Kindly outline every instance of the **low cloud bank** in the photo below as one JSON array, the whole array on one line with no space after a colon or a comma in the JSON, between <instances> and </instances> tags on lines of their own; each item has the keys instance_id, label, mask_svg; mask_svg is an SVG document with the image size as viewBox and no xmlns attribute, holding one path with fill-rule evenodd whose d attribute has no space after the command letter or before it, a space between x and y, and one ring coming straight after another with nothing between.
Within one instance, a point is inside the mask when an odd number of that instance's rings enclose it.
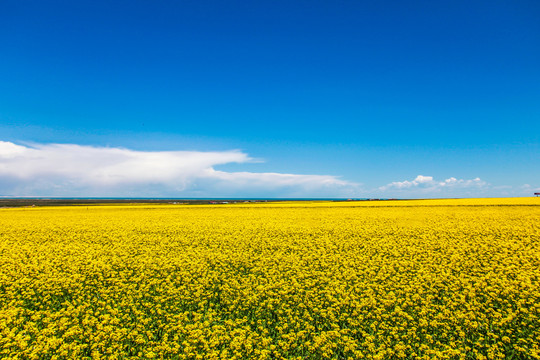
<instances>
[{"instance_id":1,"label":"low cloud bank","mask_svg":"<svg viewBox=\"0 0 540 360\"><path fill-rule=\"evenodd\" d=\"M308 175L273 173L231 172L216 170L216 166L234 163L247 163L253 161L246 153L237 150L212 152L192 151L138 151L121 148L82 146L73 144L41 144L26 146L0 141L0 195L27 196L115 196L119 197L174 196L247 196L251 194L257 196L348 196L359 185L328 175Z\"/></svg>"},{"instance_id":2,"label":"low cloud bank","mask_svg":"<svg viewBox=\"0 0 540 360\"><path fill-rule=\"evenodd\" d=\"M384 191L385 190L393 189L397 190L412 189L416 189L420 188L430 190L439 190L443 188L456 188L479 187L487 186L487 183L479 178L469 179L471 180L458 179L451 177L443 181L435 181L432 176L428 176L418 175L415 179L410 181L406 180L401 182L397 181L381 187L379 189Z\"/></svg>"},{"instance_id":3,"label":"low cloud bank","mask_svg":"<svg viewBox=\"0 0 540 360\"><path fill-rule=\"evenodd\" d=\"M418 175L415 179L411 180L397 181L381 186L376 190L381 197L403 198L458 197L504 197L531 196L536 192L540 192L540 187L526 184L520 186L504 185L493 185L477 177L472 179L459 179L452 177L442 180L437 180L430 176Z\"/></svg>"},{"instance_id":4,"label":"low cloud bank","mask_svg":"<svg viewBox=\"0 0 540 360\"><path fill-rule=\"evenodd\" d=\"M457 192L463 195L469 190L471 194L476 194L480 195L482 191L486 189L489 184L479 178L469 179L457 179L453 177L440 181L436 180L431 176L418 175L415 179L411 180L399 181L393 182L384 186L379 187L379 190L386 193L392 192L401 194L406 193L424 194L437 193L443 193L446 195L451 195Z\"/></svg>"},{"instance_id":5,"label":"low cloud bank","mask_svg":"<svg viewBox=\"0 0 540 360\"><path fill-rule=\"evenodd\" d=\"M0 196L110 197L251 197L384 198L461 197L502 196L531 196L533 192L540 192L538 186L526 184L520 187L491 185L477 177L472 179L460 179L452 177L440 181L430 176L419 175L411 180L395 181L383 186L367 188L361 184L344 180L336 176L312 174L290 174L274 172L257 173L244 171L230 172L220 170L219 166L230 164L247 164L255 161L247 154L239 150L206 152L202 151L138 151L115 147L99 147L70 144L42 144L22 145L0 140Z\"/></svg>"}]
</instances>

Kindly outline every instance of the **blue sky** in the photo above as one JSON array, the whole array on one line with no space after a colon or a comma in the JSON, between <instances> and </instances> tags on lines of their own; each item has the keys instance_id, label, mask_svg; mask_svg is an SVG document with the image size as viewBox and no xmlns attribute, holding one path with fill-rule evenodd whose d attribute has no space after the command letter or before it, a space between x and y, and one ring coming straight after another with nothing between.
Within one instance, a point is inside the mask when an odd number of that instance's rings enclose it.
<instances>
[{"instance_id":1,"label":"blue sky","mask_svg":"<svg viewBox=\"0 0 540 360\"><path fill-rule=\"evenodd\" d=\"M528 196L540 189L540 4L536 1L259 1L253 2L173 1L4 1L0 2L0 196L170 196L341 197L385 197Z\"/></svg>"}]
</instances>

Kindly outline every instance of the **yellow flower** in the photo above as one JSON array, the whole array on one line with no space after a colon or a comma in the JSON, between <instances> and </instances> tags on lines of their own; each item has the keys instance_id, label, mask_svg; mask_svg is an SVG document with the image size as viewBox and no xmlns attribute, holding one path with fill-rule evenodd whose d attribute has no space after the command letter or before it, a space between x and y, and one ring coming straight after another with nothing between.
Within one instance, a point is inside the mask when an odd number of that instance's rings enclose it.
<instances>
[{"instance_id":1,"label":"yellow flower","mask_svg":"<svg viewBox=\"0 0 540 360\"><path fill-rule=\"evenodd\" d=\"M424 359L503 358L507 357L538 358L540 303L538 256L540 252L540 199L459 199L373 202L285 202L207 206L181 205L113 205L86 207L55 207L0 210L0 357L39 359L56 358L261 359L282 358L415 358Z\"/></svg>"}]
</instances>

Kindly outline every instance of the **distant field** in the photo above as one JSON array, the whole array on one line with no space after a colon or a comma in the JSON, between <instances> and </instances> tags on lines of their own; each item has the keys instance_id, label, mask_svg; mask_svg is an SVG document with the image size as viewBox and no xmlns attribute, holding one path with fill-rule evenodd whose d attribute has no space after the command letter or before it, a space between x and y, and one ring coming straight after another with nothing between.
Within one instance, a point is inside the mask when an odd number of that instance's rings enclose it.
<instances>
[{"instance_id":1,"label":"distant field","mask_svg":"<svg viewBox=\"0 0 540 360\"><path fill-rule=\"evenodd\" d=\"M0 208L5 207L19 207L42 206L60 206L83 205L91 206L92 205L109 204L113 205L118 204L170 204L174 203L193 204L206 204L210 203L210 200L195 199L185 199L181 200L177 199L91 199L87 198L79 199L68 199L54 198L50 199L38 198L0 198Z\"/></svg>"},{"instance_id":2,"label":"distant field","mask_svg":"<svg viewBox=\"0 0 540 360\"><path fill-rule=\"evenodd\" d=\"M285 202L250 204L190 205L157 204L8 208L0 209L0 358L25 359L152 359L540 359L540 198L508 199L426 200L363 202Z\"/></svg>"}]
</instances>

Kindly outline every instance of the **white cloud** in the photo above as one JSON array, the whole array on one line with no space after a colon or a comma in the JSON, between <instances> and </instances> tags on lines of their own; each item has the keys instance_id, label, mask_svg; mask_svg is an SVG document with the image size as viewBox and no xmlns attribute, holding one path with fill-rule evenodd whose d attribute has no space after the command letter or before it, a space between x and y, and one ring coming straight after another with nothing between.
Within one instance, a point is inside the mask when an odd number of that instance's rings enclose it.
<instances>
[{"instance_id":1,"label":"white cloud","mask_svg":"<svg viewBox=\"0 0 540 360\"><path fill-rule=\"evenodd\" d=\"M333 176L323 175L305 175L274 173L228 172L216 170L216 166L234 163L254 162L246 153L234 150L230 151L203 152L199 151L137 151L121 148L97 147L68 144L41 144L26 146L0 141L0 195L29 196L211 196L244 196L250 194L262 196L347 196L359 185Z\"/></svg>"},{"instance_id":2,"label":"white cloud","mask_svg":"<svg viewBox=\"0 0 540 360\"><path fill-rule=\"evenodd\" d=\"M431 176L418 175L414 180L397 181L378 188L379 190L387 192L388 191L403 191L401 192L413 191L417 193L422 193L443 192L441 191L451 192L459 189L463 190L469 188L477 190L488 185L486 182L477 177L477 178L467 180L463 179L456 179L455 177L451 177L443 181L437 181Z\"/></svg>"},{"instance_id":3,"label":"white cloud","mask_svg":"<svg viewBox=\"0 0 540 360\"><path fill-rule=\"evenodd\" d=\"M520 187L520 190L523 195L528 195L532 192L540 192L540 187L531 186L530 184L525 184Z\"/></svg>"}]
</instances>

